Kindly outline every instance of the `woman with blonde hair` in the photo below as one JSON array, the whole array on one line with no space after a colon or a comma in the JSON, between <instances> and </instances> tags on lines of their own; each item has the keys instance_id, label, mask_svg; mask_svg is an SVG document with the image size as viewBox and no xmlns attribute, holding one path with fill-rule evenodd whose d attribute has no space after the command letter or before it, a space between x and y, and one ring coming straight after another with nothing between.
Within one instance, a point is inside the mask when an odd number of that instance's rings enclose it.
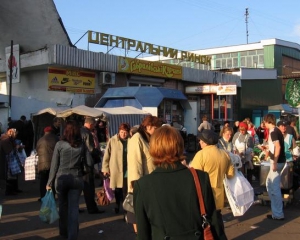
<instances>
[{"instance_id":1,"label":"woman with blonde hair","mask_svg":"<svg viewBox=\"0 0 300 240\"><path fill-rule=\"evenodd\" d=\"M155 131L151 137L149 154L153 157L153 162L156 168L152 173L137 180L134 186L134 206L138 229L137 239L144 240L169 239L203 239L202 217L200 213L198 197L193 176L189 169L180 162L185 159L184 152L184 142L179 132L175 129L169 126L163 126ZM209 177L207 173L199 170L196 170L201 186L207 217L210 223L214 239L227 239L224 230L223 222L217 213Z\"/></svg>"},{"instance_id":2,"label":"woman with blonde hair","mask_svg":"<svg viewBox=\"0 0 300 240\"><path fill-rule=\"evenodd\" d=\"M149 144L151 136L162 124L158 117L149 115L144 118L144 119L137 131L128 142L128 153L127 157L128 165L128 192L133 192L134 182L143 176L151 173L155 168L152 157L149 152ZM135 216L133 213L127 212L127 222L133 224L134 230L136 233L137 231Z\"/></svg>"},{"instance_id":3,"label":"woman with blonde hair","mask_svg":"<svg viewBox=\"0 0 300 240\"><path fill-rule=\"evenodd\" d=\"M231 140L233 135L233 130L232 128L228 126L229 127L223 127L220 133L220 138L217 145L219 147L217 148L223 149L229 152L233 152L233 145Z\"/></svg>"}]
</instances>

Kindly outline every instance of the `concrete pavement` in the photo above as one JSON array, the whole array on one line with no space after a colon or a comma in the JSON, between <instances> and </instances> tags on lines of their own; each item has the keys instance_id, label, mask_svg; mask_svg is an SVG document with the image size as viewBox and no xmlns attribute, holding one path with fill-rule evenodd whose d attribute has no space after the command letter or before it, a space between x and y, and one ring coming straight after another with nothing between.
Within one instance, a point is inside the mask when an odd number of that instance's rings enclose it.
<instances>
[{"instance_id":1,"label":"concrete pavement","mask_svg":"<svg viewBox=\"0 0 300 240\"><path fill-rule=\"evenodd\" d=\"M50 225L41 222L38 215L39 213L40 204L37 200L39 196L38 191L38 181L30 181L26 182L20 179L20 187L24 192L14 196L4 196L3 182L1 186L0 197L3 207L2 218L0 221L0 240L17 239L39 240L42 239L61 239L58 234L58 221ZM225 223L225 229L228 239L242 240L255 239L270 239L274 240L289 239L293 240L300 239L300 190L295 192L295 197L292 203L287 205L284 209L285 217L285 221L277 221L266 219L266 214L270 213L270 206L261 204L257 202L241 217L234 217L229 209L224 208L222 212ZM115 214L113 210L115 204L111 203L111 205L104 207L106 213L93 215L87 213L87 210L79 216L80 225L79 240L95 239L110 240L134 240L135 236L133 232L132 227L124 222L122 214ZM85 208L83 195L80 200L80 208ZM254 192L259 192L265 189L257 186ZM99 181L96 180L96 187ZM255 186L259 182L254 182Z\"/></svg>"}]
</instances>

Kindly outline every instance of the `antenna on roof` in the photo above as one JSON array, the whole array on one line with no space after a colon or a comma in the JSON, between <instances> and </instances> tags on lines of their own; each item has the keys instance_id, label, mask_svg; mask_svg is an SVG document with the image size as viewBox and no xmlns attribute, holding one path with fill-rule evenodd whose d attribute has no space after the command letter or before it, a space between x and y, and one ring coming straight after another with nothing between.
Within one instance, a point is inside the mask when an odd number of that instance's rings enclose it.
<instances>
[{"instance_id":1,"label":"antenna on roof","mask_svg":"<svg viewBox=\"0 0 300 240\"><path fill-rule=\"evenodd\" d=\"M248 30L248 17L249 15L248 8L246 8L245 17L246 29L246 33L247 45L248 43L248 35L249 37Z\"/></svg>"}]
</instances>

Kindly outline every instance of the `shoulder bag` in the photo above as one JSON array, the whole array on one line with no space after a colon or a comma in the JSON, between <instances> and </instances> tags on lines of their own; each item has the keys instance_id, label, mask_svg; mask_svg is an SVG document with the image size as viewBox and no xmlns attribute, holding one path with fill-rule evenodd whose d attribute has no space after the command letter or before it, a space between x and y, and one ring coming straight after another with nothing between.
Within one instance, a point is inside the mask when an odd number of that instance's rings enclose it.
<instances>
[{"instance_id":1,"label":"shoulder bag","mask_svg":"<svg viewBox=\"0 0 300 240\"><path fill-rule=\"evenodd\" d=\"M199 202L200 210L201 217L203 218L202 229L203 227L203 234L204 240L215 240L211 231L210 224L206 218L207 215L206 214L205 206L202 193L200 182L197 174L195 169L193 168L189 168L193 176L197 192Z\"/></svg>"},{"instance_id":2,"label":"shoulder bag","mask_svg":"<svg viewBox=\"0 0 300 240\"><path fill-rule=\"evenodd\" d=\"M101 189L96 193L97 197L97 204L101 206L105 206L110 204L110 202L108 198L107 197L106 192L104 188Z\"/></svg>"},{"instance_id":3,"label":"shoulder bag","mask_svg":"<svg viewBox=\"0 0 300 240\"><path fill-rule=\"evenodd\" d=\"M128 212L134 213L133 200L133 195L130 191L125 198L124 202L123 203L123 209L127 211Z\"/></svg>"}]
</instances>

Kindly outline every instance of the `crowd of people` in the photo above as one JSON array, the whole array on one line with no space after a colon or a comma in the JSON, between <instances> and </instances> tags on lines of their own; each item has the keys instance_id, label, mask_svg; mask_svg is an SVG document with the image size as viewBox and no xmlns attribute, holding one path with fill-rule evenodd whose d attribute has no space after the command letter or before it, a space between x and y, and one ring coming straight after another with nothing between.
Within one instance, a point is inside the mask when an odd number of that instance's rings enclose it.
<instances>
[{"instance_id":1,"label":"crowd of people","mask_svg":"<svg viewBox=\"0 0 300 240\"><path fill-rule=\"evenodd\" d=\"M253 167L252 159L254 146L258 146L270 160L270 170L266 180L266 185L271 201L272 214L266 217L278 221L284 219L280 185L280 173L286 161L295 161L295 156L290 150L296 148L296 141L299 136L295 128L286 121L281 120L276 124L275 115L267 114L257 129L249 119L234 122L233 127L228 120L220 128L220 134L216 133L214 126L210 123L207 116L203 116L202 121L198 129L199 150L190 162L186 162L184 140L179 130L169 125L163 125L159 118L149 115L137 126L131 126L127 123L120 124L118 132L108 140L106 133L105 123L86 116L82 122L75 120L63 121L59 118L53 118L53 125L44 127L44 135L37 141L36 150L38 157L38 169L40 185L40 202L48 190L52 190L58 199L59 217L59 232L61 236L70 239L77 239L79 228L78 214L85 210L79 208L79 200L82 192L88 214L97 214L105 212L97 204L95 200L95 168L101 172L100 176L110 179L110 188L114 191L115 201L114 210L116 214L124 213L126 221L132 225L138 239L172 239L178 237L182 239L191 239L196 236L201 240L203 233L203 220L200 213L200 208L194 180L189 168L196 169L202 191L208 221L215 239L226 239L221 211L224 207L225 196L223 182L224 177L231 178L236 174L228 153L238 154L242 160L243 166L240 170L251 184ZM22 133L21 122L26 121L22 115L19 122L11 125L6 133L1 136L0 147L1 178L6 180L6 195L14 195L21 191L18 187L17 175L12 175L7 157L10 152L17 151L23 146L16 139L26 142L26 133ZM133 193L134 212L125 212L121 205L128 193ZM99 142L106 142L105 152L101 151Z\"/></svg>"}]
</instances>

